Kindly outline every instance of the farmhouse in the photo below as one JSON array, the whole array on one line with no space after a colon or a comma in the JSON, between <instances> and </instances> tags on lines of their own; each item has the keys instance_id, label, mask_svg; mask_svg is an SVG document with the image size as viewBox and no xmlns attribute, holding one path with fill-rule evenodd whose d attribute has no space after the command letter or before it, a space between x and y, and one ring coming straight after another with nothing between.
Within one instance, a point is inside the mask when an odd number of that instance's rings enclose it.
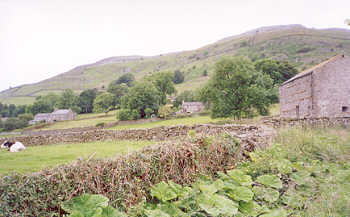
<instances>
[{"instance_id":1,"label":"farmhouse","mask_svg":"<svg viewBox=\"0 0 350 217\"><path fill-rule=\"evenodd\" d=\"M281 85L279 90L280 96L280 116L283 118L319 118L326 117L330 118L341 117L350 117L350 57L343 55L337 55L322 63L298 74Z\"/></svg>"},{"instance_id":2,"label":"farmhouse","mask_svg":"<svg viewBox=\"0 0 350 217\"><path fill-rule=\"evenodd\" d=\"M73 113L71 109L63 109L59 110L55 109L54 112L50 113L40 113L36 115L35 114L34 120L30 121L29 125L30 124L35 124L41 122L51 123L57 121L74 120L75 118L75 114Z\"/></svg>"},{"instance_id":3,"label":"farmhouse","mask_svg":"<svg viewBox=\"0 0 350 217\"><path fill-rule=\"evenodd\" d=\"M204 109L204 105L200 102L183 102L182 105L182 112L185 113L190 113L199 112L203 110Z\"/></svg>"}]
</instances>

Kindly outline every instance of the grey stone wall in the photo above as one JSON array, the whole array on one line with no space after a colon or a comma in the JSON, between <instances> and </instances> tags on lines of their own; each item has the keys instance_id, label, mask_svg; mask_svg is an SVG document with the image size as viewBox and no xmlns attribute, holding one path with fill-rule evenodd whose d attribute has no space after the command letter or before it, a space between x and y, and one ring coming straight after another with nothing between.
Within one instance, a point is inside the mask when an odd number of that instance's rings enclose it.
<instances>
[{"instance_id":1,"label":"grey stone wall","mask_svg":"<svg viewBox=\"0 0 350 217\"><path fill-rule=\"evenodd\" d=\"M65 143L79 143L109 140L143 140L164 141L173 139L177 139L181 140L187 137L189 131L195 131L196 133L208 135L217 135L221 133L228 132L233 136L242 137L249 137L249 135L264 135L261 129L255 126L245 125L226 125L222 126L216 125L209 125L201 124L203 125L183 126L162 127L147 129L114 130L93 129L89 130L84 129L72 131L61 130L53 131L50 133L39 134L39 133L27 136L14 137L10 138L4 138L0 139L0 144L9 139L22 142L26 146L35 146Z\"/></svg>"},{"instance_id":2,"label":"grey stone wall","mask_svg":"<svg viewBox=\"0 0 350 217\"><path fill-rule=\"evenodd\" d=\"M350 117L350 57L345 57L343 58L339 58L335 61L327 64L323 67L315 70L314 75L314 92L313 90L314 99L313 116L314 118L331 117ZM347 111L342 111L344 107L348 107Z\"/></svg>"},{"instance_id":3,"label":"grey stone wall","mask_svg":"<svg viewBox=\"0 0 350 217\"><path fill-rule=\"evenodd\" d=\"M312 104L311 97L311 75L306 76L302 77L295 80L280 87L280 116L284 118L302 118L306 118L311 116L311 108ZM299 117L297 113L297 106L299 106Z\"/></svg>"}]
</instances>

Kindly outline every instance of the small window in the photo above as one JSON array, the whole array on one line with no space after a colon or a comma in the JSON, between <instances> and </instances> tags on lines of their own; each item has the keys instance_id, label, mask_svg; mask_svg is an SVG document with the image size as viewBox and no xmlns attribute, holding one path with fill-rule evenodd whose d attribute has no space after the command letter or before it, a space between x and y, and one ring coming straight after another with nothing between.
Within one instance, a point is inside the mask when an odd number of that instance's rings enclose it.
<instances>
[{"instance_id":1,"label":"small window","mask_svg":"<svg viewBox=\"0 0 350 217\"><path fill-rule=\"evenodd\" d=\"M350 109L346 106L343 106L342 108L342 112L348 112L349 110Z\"/></svg>"}]
</instances>

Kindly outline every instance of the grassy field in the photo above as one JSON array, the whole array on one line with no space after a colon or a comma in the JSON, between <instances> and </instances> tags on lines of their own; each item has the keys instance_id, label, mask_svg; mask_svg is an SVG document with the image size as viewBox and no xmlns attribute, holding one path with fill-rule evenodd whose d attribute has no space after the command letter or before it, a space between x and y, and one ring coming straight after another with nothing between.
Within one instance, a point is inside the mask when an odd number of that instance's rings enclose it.
<instances>
[{"instance_id":1,"label":"grassy field","mask_svg":"<svg viewBox=\"0 0 350 217\"><path fill-rule=\"evenodd\" d=\"M147 128L151 128L165 126L184 125L204 124L209 123L214 123L219 121L226 120L227 119L213 119L208 116L196 116L192 117L180 118L175 119L163 120L147 123L128 124L126 125L119 125L112 128L110 129L116 129L120 130L124 129L128 129L135 128L133 129Z\"/></svg>"},{"instance_id":2,"label":"grassy field","mask_svg":"<svg viewBox=\"0 0 350 217\"><path fill-rule=\"evenodd\" d=\"M62 164L71 162L80 158L86 159L93 154L97 153L92 157L99 158L113 157L119 154L124 154L155 143L148 141L104 141L102 142L97 142L74 144L66 144L42 146L27 147L25 151L16 153L12 153L5 150L0 150L0 176L12 172L26 173L35 172L45 167L53 167Z\"/></svg>"},{"instance_id":3,"label":"grassy field","mask_svg":"<svg viewBox=\"0 0 350 217\"><path fill-rule=\"evenodd\" d=\"M117 122L116 115L115 116L116 111L112 111L107 114L109 115L105 115L105 113L101 113L95 114L97 113L78 115L76 119L77 120L56 122L44 128L38 129L39 130L48 130L65 129L81 127L85 127L96 126L96 124L101 123L106 123Z\"/></svg>"}]
</instances>

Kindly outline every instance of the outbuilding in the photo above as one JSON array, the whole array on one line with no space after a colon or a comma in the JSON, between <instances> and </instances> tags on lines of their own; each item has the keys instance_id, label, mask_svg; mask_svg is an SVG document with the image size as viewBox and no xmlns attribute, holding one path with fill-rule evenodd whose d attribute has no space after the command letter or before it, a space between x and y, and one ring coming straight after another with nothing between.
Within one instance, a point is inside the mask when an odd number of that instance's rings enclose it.
<instances>
[{"instance_id":1,"label":"outbuilding","mask_svg":"<svg viewBox=\"0 0 350 217\"><path fill-rule=\"evenodd\" d=\"M280 116L283 118L321 118L326 117L330 118L341 117L350 117L350 57L343 55L337 55L324 62L317 65L300 73L283 83L279 88L280 100Z\"/></svg>"}]
</instances>

